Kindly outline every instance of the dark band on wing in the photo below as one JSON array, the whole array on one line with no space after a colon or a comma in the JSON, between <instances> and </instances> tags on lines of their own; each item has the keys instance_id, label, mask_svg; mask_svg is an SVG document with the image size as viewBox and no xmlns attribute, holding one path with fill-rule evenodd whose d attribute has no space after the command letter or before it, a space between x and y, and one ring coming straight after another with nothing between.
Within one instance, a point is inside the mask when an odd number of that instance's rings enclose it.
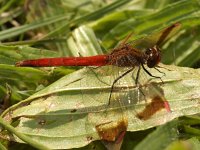
<instances>
[{"instance_id":1,"label":"dark band on wing","mask_svg":"<svg viewBox=\"0 0 200 150\"><path fill-rule=\"evenodd\" d=\"M160 45L165 41L167 37L173 30L175 28L178 26L180 26L180 23L176 23L172 25L164 30L157 43L156 44L156 45Z\"/></svg>"}]
</instances>

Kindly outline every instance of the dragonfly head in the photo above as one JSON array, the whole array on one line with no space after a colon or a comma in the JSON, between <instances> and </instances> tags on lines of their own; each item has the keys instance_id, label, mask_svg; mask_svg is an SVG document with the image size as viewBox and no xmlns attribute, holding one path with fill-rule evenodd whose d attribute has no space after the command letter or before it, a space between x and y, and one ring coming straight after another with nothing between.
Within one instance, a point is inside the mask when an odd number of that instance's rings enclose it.
<instances>
[{"instance_id":1,"label":"dragonfly head","mask_svg":"<svg viewBox=\"0 0 200 150\"><path fill-rule=\"evenodd\" d=\"M151 68L155 67L160 61L161 59L161 53L160 49L157 45L153 46L155 47L149 48L145 51L147 64L148 67Z\"/></svg>"}]
</instances>

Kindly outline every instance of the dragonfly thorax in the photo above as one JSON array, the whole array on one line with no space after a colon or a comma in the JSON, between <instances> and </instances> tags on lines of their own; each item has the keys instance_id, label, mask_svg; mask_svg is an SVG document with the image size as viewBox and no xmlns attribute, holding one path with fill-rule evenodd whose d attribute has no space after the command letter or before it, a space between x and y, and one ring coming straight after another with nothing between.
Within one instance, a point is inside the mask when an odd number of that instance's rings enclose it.
<instances>
[{"instance_id":1,"label":"dragonfly thorax","mask_svg":"<svg viewBox=\"0 0 200 150\"><path fill-rule=\"evenodd\" d=\"M141 51L138 51L140 50L134 48L129 45L125 45L125 46L118 48L114 49L110 55L109 56L109 64L112 65L120 67L131 67L138 66L145 63L146 61L146 54Z\"/></svg>"}]
</instances>

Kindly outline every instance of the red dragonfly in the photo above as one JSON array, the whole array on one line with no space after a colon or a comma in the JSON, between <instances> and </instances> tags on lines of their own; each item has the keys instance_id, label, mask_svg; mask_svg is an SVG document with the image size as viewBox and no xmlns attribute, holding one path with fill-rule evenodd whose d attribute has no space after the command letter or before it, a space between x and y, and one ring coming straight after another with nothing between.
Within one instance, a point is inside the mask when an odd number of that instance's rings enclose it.
<instances>
[{"instance_id":1,"label":"red dragonfly","mask_svg":"<svg viewBox=\"0 0 200 150\"><path fill-rule=\"evenodd\" d=\"M158 32L154 33L150 35L137 40L131 42L127 42L131 35L127 36L127 38L118 46L112 50L110 54L99 55L87 57L71 57L49 58L44 58L40 59L28 60L21 61L16 63L16 66L26 66L37 67L60 66L102 66L111 65L119 67L129 67L131 68L119 76L114 80L112 85L110 94L109 101L110 102L111 95L114 88L115 83L127 74L134 70L134 69L137 65L138 69L137 74L135 81L135 84L138 85L138 80L141 67L143 68L146 73L152 77L157 78L161 78L153 75L146 69L144 65L146 64L148 68L154 68L158 70L159 71L156 67L161 60L161 52L160 47L172 36L180 29L181 24L180 23L176 23Z\"/></svg>"},{"instance_id":2,"label":"red dragonfly","mask_svg":"<svg viewBox=\"0 0 200 150\"><path fill-rule=\"evenodd\" d=\"M164 29L159 32L153 34L129 43L126 43L127 41L130 37L130 34L118 47L114 48L110 54L99 55L87 57L71 57L49 58L44 58L31 60L27 60L21 61L16 63L16 66L24 66L39 67L60 66L99 66L112 65L120 67L127 67L144 66L145 63L150 68L156 67L155 66L160 62L161 58L161 55L160 48L164 42L166 42L170 37L176 33L176 32L180 27L180 23L176 23Z\"/></svg>"},{"instance_id":3,"label":"red dragonfly","mask_svg":"<svg viewBox=\"0 0 200 150\"><path fill-rule=\"evenodd\" d=\"M140 39L134 41L128 42L131 36L131 34L118 46L112 50L110 54L92 56L88 57L70 57L50 58L46 58L31 60L27 60L21 61L16 63L16 66L30 66L34 67L61 66L107 66L105 65L115 66L121 68L126 68L126 71L125 71L111 81L111 89L109 97L109 105L110 103L110 99L116 83L122 78L126 75L131 72L137 67L138 69L136 74L135 83L136 87L138 84L139 76L141 68L149 75L156 78L162 78L153 75L147 70L145 65L150 68L155 68L161 60L161 51L160 47L172 36L180 29L181 23L176 23L160 31L144 37ZM97 131L101 139L108 141L116 141L116 143L120 142L123 138L128 126L128 120L127 115L122 114L127 111L125 110L120 116L118 110L119 109L111 109L111 113L97 113L94 115L102 119L95 120L94 124ZM157 86L153 84L144 92L148 94L149 89L151 96L147 95L152 99L151 103L146 106L142 112L137 113L136 117L143 121L148 119L161 109L166 108L169 112L170 110L168 103L163 103L163 99L164 95L161 89ZM125 102L121 99L120 94L118 94L116 99L120 101L120 104L116 105L116 106L120 105ZM70 113L75 113L78 109L73 109ZM88 140L92 139L92 137L87 137ZM126 107L121 107L122 110ZM110 74L113 75L114 71ZM114 120L115 116L117 118Z\"/></svg>"}]
</instances>

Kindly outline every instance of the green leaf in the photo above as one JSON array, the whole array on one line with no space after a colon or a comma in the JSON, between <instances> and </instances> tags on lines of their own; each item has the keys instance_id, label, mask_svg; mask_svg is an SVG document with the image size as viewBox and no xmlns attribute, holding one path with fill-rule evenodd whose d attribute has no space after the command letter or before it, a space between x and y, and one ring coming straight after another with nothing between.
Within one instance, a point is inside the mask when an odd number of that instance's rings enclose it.
<instances>
[{"instance_id":1,"label":"green leaf","mask_svg":"<svg viewBox=\"0 0 200 150\"><path fill-rule=\"evenodd\" d=\"M72 32L72 36L68 39L69 54L67 55L80 56L92 56L100 54L103 54L103 52L94 33L92 29L86 26L80 26L80 27L74 30L74 32Z\"/></svg>"},{"instance_id":2,"label":"green leaf","mask_svg":"<svg viewBox=\"0 0 200 150\"><path fill-rule=\"evenodd\" d=\"M148 10L125 10L127 9L115 12L114 12L105 16L101 18L96 21L94 21L89 24L93 29L98 36L102 38L105 34L109 33L114 27L120 23L125 21L131 18L137 18L139 16L143 16L153 12L154 11Z\"/></svg>"},{"instance_id":3,"label":"green leaf","mask_svg":"<svg viewBox=\"0 0 200 150\"><path fill-rule=\"evenodd\" d=\"M110 140L116 140L118 133L116 133L110 137L105 137L101 130L113 133L109 129L115 129L131 131L136 131L148 129L168 122L175 118L186 115L196 114L200 112L199 101L200 101L199 92L200 79L199 78L199 70L197 69L184 68L172 66L162 66L169 69L159 69L167 75L162 77L163 83L158 79L153 79L143 71L140 73L140 82L145 98L142 94L138 94L138 89L133 81L131 73L122 79L121 79L119 84L116 85L116 90L112 93L112 98L108 106L108 98L110 94L110 87L118 72L123 72L125 69L115 68L112 70L107 70L111 67L106 67L95 69L88 68L80 70L69 75L65 76L51 85L29 97L28 99L13 106L3 113L3 117L9 119L12 124L12 119L20 121L16 126L17 131L29 136L35 140L55 149L60 149L81 147L86 145L93 141L107 138ZM150 72L157 76L163 75L151 68ZM169 103L171 111L169 113L164 102L164 101ZM156 105L152 103L155 99L157 101ZM10 115L10 111L12 111L12 115Z\"/></svg>"},{"instance_id":4,"label":"green leaf","mask_svg":"<svg viewBox=\"0 0 200 150\"><path fill-rule=\"evenodd\" d=\"M162 9L152 14L147 15L139 17L131 18L119 23L103 37L103 45L107 48L113 47L119 40L124 38L126 33L126 36L130 31L135 34L134 35L134 39L138 39L138 34L141 34L150 32L154 29L163 27L163 24L167 24L171 22L175 23L176 22L181 22L185 17L190 15L200 9L200 5L198 1L196 0L186 1L188 0L182 0L184 1L179 1L179 2L168 5Z\"/></svg>"},{"instance_id":5,"label":"green leaf","mask_svg":"<svg viewBox=\"0 0 200 150\"><path fill-rule=\"evenodd\" d=\"M0 77L1 77L0 79L1 83L5 83L5 82L9 83L9 80L13 85L17 85L18 84L23 87L23 85L22 83L24 82L28 84L30 86L36 82L36 81L41 80L47 78L48 74L44 71L38 70L39 69L29 68L19 68L12 66L8 65L0 64L0 70L1 68ZM18 80L15 79L17 78ZM22 82L19 82L20 81Z\"/></svg>"},{"instance_id":6,"label":"green leaf","mask_svg":"<svg viewBox=\"0 0 200 150\"><path fill-rule=\"evenodd\" d=\"M200 144L198 139L194 137L195 138L191 138L187 140L180 140L173 142L169 147L168 146L166 150L178 150L182 149L187 150L188 148L188 146L192 148L192 150L198 150L200 148Z\"/></svg>"},{"instance_id":7,"label":"green leaf","mask_svg":"<svg viewBox=\"0 0 200 150\"><path fill-rule=\"evenodd\" d=\"M18 7L19 8L16 8L7 13L6 16L1 16L0 19L0 25L7 22L16 17L22 14L23 12L23 10L22 9Z\"/></svg>"},{"instance_id":8,"label":"green leaf","mask_svg":"<svg viewBox=\"0 0 200 150\"><path fill-rule=\"evenodd\" d=\"M66 16L62 14L63 15L59 15L40 20L32 23L23 25L18 27L14 27L10 29L5 30L0 32L0 40L4 40L11 37L15 36L28 31L31 30L41 27L42 27L55 22L61 21L67 18Z\"/></svg>"},{"instance_id":9,"label":"green leaf","mask_svg":"<svg viewBox=\"0 0 200 150\"><path fill-rule=\"evenodd\" d=\"M51 32L47 35L47 37L55 35L58 33L62 33L68 26L73 25L79 25L86 21L89 21L97 19L108 13L113 11L121 6L122 6L130 1L131 0L126 0L120 1L122 0L116 0L116 1L106 6L104 6L104 7L93 12L85 15L74 20L69 23L67 23L64 25Z\"/></svg>"},{"instance_id":10,"label":"green leaf","mask_svg":"<svg viewBox=\"0 0 200 150\"><path fill-rule=\"evenodd\" d=\"M171 122L170 122L157 128L154 132L151 133L135 147L134 150L150 150L148 149L159 150L164 149L169 145L175 140L176 140L178 136L177 131L177 121L173 121Z\"/></svg>"},{"instance_id":11,"label":"green leaf","mask_svg":"<svg viewBox=\"0 0 200 150\"><path fill-rule=\"evenodd\" d=\"M15 133L16 136L25 141L28 143L32 144L35 148L47 150L51 150L49 148L35 141L29 137L25 135L20 133L17 131L10 125L5 122L4 122L2 118L0 118L0 124L6 129L11 132Z\"/></svg>"},{"instance_id":12,"label":"green leaf","mask_svg":"<svg viewBox=\"0 0 200 150\"><path fill-rule=\"evenodd\" d=\"M14 65L17 61L27 59L33 59L47 57L58 57L59 55L58 53L53 51L42 49L38 49L27 46L10 46L0 45L0 63L3 64L9 64Z\"/></svg>"},{"instance_id":13,"label":"green leaf","mask_svg":"<svg viewBox=\"0 0 200 150\"><path fill-rule=\"evenodd\" d=\"M191 143L193 148L193 150L197 150L200 149L200 143L198 139L196 138L192 138L187 141L187 142Z\"/></svg>"}]
</instances>

